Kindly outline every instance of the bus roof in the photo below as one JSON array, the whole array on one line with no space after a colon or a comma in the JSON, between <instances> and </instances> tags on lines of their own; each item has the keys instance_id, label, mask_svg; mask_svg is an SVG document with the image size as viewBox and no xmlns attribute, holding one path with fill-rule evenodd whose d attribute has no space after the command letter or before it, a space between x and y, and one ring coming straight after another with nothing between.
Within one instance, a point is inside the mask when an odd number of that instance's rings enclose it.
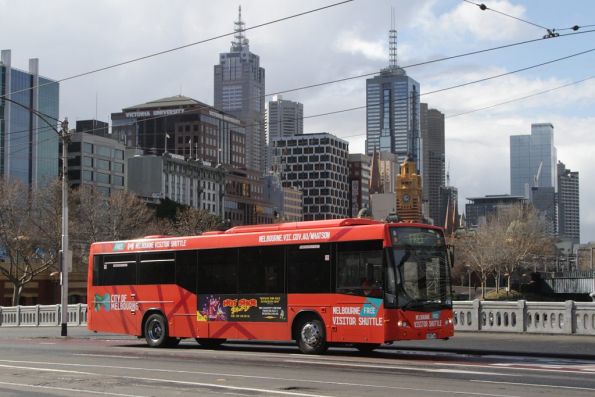
<instances>
[{"instance_id":1,"label":"bus roof","mask_svg":"<svg viewBox=\"0 0 595 397\"><path fill-rule=\"evenodd\" d=\"M380 224L385 223L380 221L362 218L347 218L345 219L337 219L313 221L294 222L266 225L257 225L237 226L229 229L224 232L226 234L249 233L258 232L283 231L302 229L312 229L350 226Z\"/></svg>"}]
</instances>

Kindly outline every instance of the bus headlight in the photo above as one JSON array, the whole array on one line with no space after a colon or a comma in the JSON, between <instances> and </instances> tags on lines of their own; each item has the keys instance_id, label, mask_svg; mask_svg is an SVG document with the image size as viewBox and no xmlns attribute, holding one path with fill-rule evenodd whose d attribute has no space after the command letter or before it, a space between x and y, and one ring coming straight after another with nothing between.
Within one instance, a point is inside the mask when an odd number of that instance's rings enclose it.
<instances>
[{"instance_id":1,"label":"bus headlight","mask_svg":"<svg viewBox=\"0 0 595 397\"><path fill-rule=\"evenodd\" d=\"M400 327L409 327L409 326L408 322L403 320L399 320L397 323L397 326Z\"/></svg>"},{"instance_id":2,"label":"bus headlight","mask_svg":"<svg viewBox=\"0 0 595 397\"><path fill-rule=\"evenodd\" d=\"M450 317L445 320L445 325L449 325L453 324L453 322L452 317L451 319Z\"/></svg>"}]
</instances>

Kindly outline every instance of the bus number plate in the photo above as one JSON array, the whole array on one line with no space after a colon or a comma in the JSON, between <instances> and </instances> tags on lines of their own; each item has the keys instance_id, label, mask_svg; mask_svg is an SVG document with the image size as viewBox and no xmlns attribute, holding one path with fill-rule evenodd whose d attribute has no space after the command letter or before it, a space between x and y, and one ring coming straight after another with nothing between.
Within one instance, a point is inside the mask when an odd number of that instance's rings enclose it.
<instances>
[{"instance_id":1,"label":"bus number plate","mask_svg":"<svg viewBox=\"0 0 595 397\"><path fill-rule=\"evenodd\" d=\"M437 336L436 333L427 333L426 335L426 339L436 339Z\"/></svg>"}]
</instances>

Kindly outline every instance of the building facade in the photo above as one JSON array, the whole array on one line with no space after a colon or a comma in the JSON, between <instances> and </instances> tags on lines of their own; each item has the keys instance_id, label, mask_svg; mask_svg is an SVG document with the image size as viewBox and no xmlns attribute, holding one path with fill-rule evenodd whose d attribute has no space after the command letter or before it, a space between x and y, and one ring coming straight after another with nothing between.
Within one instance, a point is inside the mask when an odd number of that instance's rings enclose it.
<instances>
[{"instance_id":1,"label":"building facade","mask_svg":"<svg viewBox=\"0 0 595 397\"><path fill-rule=\"evenodd\" d=\"M531 204L537 212L540 219L545 223L546 233L550 236L554 237L557 233L557 222L556 199L556 193L553 187L531 187L529 200Z\"/></svg>"},{"instance_id":2,"label":"building facade","mask_svg":"<svg viewBox=\"0 0 595 397\"><path fill-rule=\"evenodd\" d=\"M303 220L303 196L301 191L295 187L284 187L277 173L263 177L264 189L264 196L266 201L270 202L273 206L274 222L297 222Z\"/></svg>"},{"instance_id":3,"label":"building facade","mask_svg":"<svg viewBox=\"0 0 595 397\"><path fill-rule=\"evenodd\" d=\"M356 217L361 209L366 208L370 209L370 194L371 172L371 157L363 154L349 154L348 157L349 179L349 209L348 214L352 217Z\"/></svg>"},{"instance_id":4,"label":"building facade","mask_svg":"<svg viewBox=\"0 0 595 397\"><path fill-rule=\"evenodd\" d=\"M431 218L434 224L439 224L444 221L440 219L441 213L440 188L445 185L445 127L444 114L438 110L428 108L428 104L420 103L421 115L421 131L423 154L423 172L422 176L423 194L423 200L428 203L429 210L427 215Z\"/></svg>"},{"instance_id":5,"label":"building facade","mask_svg":"<svg viewBox=\"0 0 595 397\"><path fill-rule=\"evenodd\" d=\"M512 206L527 203L527 199L523 196L499 195L486 195L485 197L467 198L468 202L465 207L466 223L466 228L476 228L485 223L488 217L495 214L502 208L508 208Z\"/></svg>"},{"instance_id":6,"label":"building facade","mask_svg":"<svg viewBox=\"0 0 595 397\"><path fill-rule=\"evenodd\" d=\"M0 95L7 100L0 99L0 176L17 179L34 189L45 186L59 175L58 161L59 155L59 138L56 132L59 128L58 122L59 112L59 84L53 80L44 77L39 74L39 59L30 59L28 71L22 70L12 67L10 50L2 50L0 60ZM41 114L41 118L33 113Z\"/></svg>"},{"instance_id":7,"label":"building facade","mask_svg":"<svg viewBox=\"0 0 595 397\"><path fill-rule=\"evenodd\" d=\"M92 186L99 192L107 197L125 190L126 183L125 144L105 136L102 132L107 130L107 123L95 120L77 121L76 132L71 134L68 146L68 181L70 186L74 188L84 185Z\"/></svg>"},{"instance_id":8,"label":"building facade","mask_svg":"<svg viewBox=\"0 0 595 397\"><path fill-rule=\"evenodd\" d=\"M304 206L304 220L318 220L342 218L348 216L349 201L348 166L348 142L338 138L328 133L316 133L285 137L280 137L272 140L273 162L273 170L279 173L284 187L294 187L302 190Z\"/></svg>"},{"instance_id":9,"label":"building facade","mask_svg":"<svg viewBox=\"0 0 595 397\"><path fill-rule=\"evenodd\" d=\"M294 101L283 99L281 95L275 95L272 100L268 102L266 112L266 131L269 142L273 139L279 137L303 134L303 104Z\"/></svg>"},{"instance_id":10,"label":"building facade","mask_svg":"<svg viewBox=\"0 0 595 397\"><path fill-rule=\"evenodd\" d=\"M126 108L121 112L112 114L112 138L125 142L128 147L141 149L147 154L161 155L165 152L176 154L184 157L208 162L213 165L222 164L237 168L246 168L246 144L245 129L237 118L191 98L180 96L174 96L157 100Z\"/></svg>"},{"instance_id":11,"label":"building facade","mask_svg":"<svg viewBox=\"0 0 595 397\"><path fill-rule=\"evenodd\" d=\"M385 151L398 155L396 161L399 165L409 157L417 164L417 171L419 175L423 169L421 132L420 127L420 87L419 83L407 75L405 71L397 65L397 33L394 27L389 32L389 66L381 71L379 75L366 80L366 154L371 156L374 150Z\"/></svg>"},{"instance_id":12,"label":"building facade","mask_svg":"<svg viewBox=\"0 0 595 397\"><path fill-rule=\"evenodd\" d=\"M259 171L249 170L227 169L226 173L225 182L224 217L227 223L232 226L273 223L275 220L274 208L272 203L266 200L265 193L265 183Z\"/></svg>"},{"instance_id":13,"label":"building facade","mask_svg":"<svg viewBox=\"0 0 595 397\"><path fill-rule=\"evenodd\" d=\"M516 135L510 136L510 167L511 195L516 196L523 196L529 199L530 193L530 188L535 186L544 187L554 187L556 190L556 171L557 153L554 143L554 128L552 124L548 123L531 124L531 135Z\"/></svg>"},{"instance_id":14,"label":"building facade","mask_svg":"<svg viewBox=\"0 0 595 397\"><path fill-rule=\"evenodd\" d=\"M127 189L145 201L151 203L158 204L161 199L167 198L178 203L198 209L203 209L214 215L223 218L225 174L223 167L207 165L200 161L190 161L182 156L167 153L161 156L151 155L134 156L128 159Z\"/></svg>"},{"instance_id":15,"label":"building facade","mask_svg":"<svg viewBox=\"0 0 595 397\"><path fill-rule=\"evenodd\" d=\"M558 189L557 202L558 200L558 235L563 240L569 240L576 244L580 243L580 208L579 177L579 173L566 168L565 163L558 162L557 167Z\"/></svg>"},{"instance_id":16,"label":"building facade","mask_svg":"<svg viewBox=\"0 0 595 397\"><path fill-rule=\"evenodd\" d=\"M214 66L214 107L236 117L244 123L245 129L246 167L264 173L266 160L266 137L264 125L265 105L264 99L265 89L265 70L260 65L259 56L250 52L248 40L244 35L244 23L241 18L241 7L240 9L239 18L235 25L235 39L232 43L230 52L219 54L219 64Z\"/></svg>"}]
</instances>

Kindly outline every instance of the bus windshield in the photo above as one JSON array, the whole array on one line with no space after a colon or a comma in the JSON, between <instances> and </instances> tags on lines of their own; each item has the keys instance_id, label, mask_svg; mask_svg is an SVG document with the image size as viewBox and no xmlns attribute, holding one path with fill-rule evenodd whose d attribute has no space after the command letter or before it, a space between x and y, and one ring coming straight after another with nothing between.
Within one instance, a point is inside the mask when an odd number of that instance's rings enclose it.
<instances>
[{"instance_id":1,"label":"bus windshield","mask_svg":"<svg viewBox=\"0 0 595 397\"><path fill-rule=\"evenodd\" d=\"M447 252L443 235L438 230L413 227L391 228L391 235L395 264L398 300L399 307L408 310L428 311L451 307L452 301L450 282L450 271L447 256Z\"/></svg>"}]
</instances>

